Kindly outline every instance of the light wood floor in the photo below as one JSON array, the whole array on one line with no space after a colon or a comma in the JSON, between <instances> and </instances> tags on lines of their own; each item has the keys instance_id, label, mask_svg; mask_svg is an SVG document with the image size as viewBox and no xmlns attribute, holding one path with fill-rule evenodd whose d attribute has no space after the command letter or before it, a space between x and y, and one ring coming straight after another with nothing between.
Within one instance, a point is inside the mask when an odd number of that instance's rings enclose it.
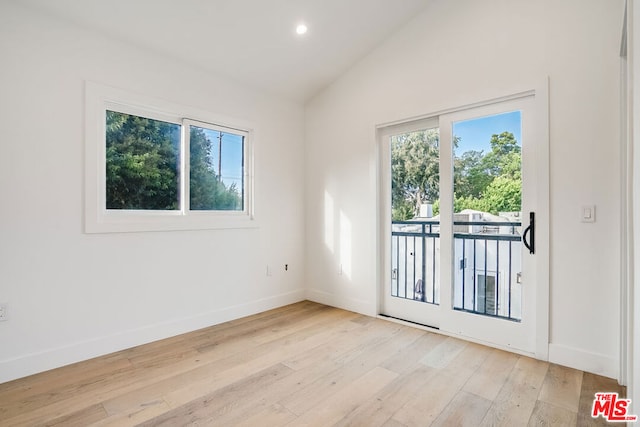
<instances>
[{"instance_id":1,"label":"light wood floor","mask_svg":"<svg viewBox=\"0 0 640 427\"><path fill-rule=\"evenodd\" d=\"M595 391L625 392L615 381L594 375L413 328L309 302L303 302L0 385L0 426L38 425L85 426L89 425L200 426L348 426L447 426L606 425L603 419L592 420L590 411Z\"/></svg>"}]
</instances>

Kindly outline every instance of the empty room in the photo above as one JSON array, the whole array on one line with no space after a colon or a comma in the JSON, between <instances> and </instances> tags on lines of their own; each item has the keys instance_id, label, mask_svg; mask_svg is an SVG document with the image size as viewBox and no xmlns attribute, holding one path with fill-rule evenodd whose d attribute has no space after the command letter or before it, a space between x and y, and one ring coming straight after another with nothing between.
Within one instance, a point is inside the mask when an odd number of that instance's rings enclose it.
<instances>
[{"instance_id":1,"label":"empty room","mask_svg":"<svg viewBox=\"0 0 640 427\"><path fill-rule=\"evenodd\" d=\"M328 426L606 425L611 422L634 422L640 414L640 278L640 213L640 122L639 107L640 7L634 0L136 0L0 0L0 200L0 426L168 425Z\"/></svg>"}]
</instances>

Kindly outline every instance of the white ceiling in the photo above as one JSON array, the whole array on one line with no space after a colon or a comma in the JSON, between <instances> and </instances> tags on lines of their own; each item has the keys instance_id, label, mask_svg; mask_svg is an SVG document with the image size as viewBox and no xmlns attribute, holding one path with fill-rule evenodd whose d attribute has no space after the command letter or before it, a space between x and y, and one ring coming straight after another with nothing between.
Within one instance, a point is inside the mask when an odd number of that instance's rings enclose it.
<instances>
[{"instance_id":1,"label":"white ceiling","mask_svg":"<svg viewBox=\"0 0 640 427\"><path fill-rule=\"evenodd\" d=\"M107 0L20 0L48 13L138 46L159 52L213 72L230 77L245 85L294 100L304 102L329 84L396 30L425 8L431 0ZM310 31L303 37L295 36L295 26L300 21L305 21Z\"/></svg>"}]
</instances>

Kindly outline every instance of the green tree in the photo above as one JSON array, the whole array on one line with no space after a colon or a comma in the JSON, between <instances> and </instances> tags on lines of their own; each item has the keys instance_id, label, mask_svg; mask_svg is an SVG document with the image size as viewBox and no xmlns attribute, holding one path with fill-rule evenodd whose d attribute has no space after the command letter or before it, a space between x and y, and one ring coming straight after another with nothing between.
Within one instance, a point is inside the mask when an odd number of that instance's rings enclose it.
<instances>
[{"instance_id":1,"label":"green tree","mask_svg":"<svg viewBox=\"0 0 640 427\"><path fill-rule=\"evenodd\" d=\"M421 204L437 200L439 196L439 129L430 129L422 131L393 136L391 140L392 195L392 216L394 220L407 220L418 215Z\"/></svg>"},{"instance_id":2,"label":"green tree","mask_svg":"<svg viewBox=\"0 0 640 427\"><path fill-rule=\"evenodd\" d=\"M521 149L512 132L504 132L492 135L490 141L491 151L484 156L482 152L468 151L455 160L456 168L454 181L456 182L454 207L455 213L465 209L473 209L497 214L502 211L519 211L521 207Z\"/></svg>"},{"instance_id":3,"label":"green tree","mask_svg":"<svg viewBox=\"0 0 640 427\"><path fill-rule=\"evenodd\" d=\"M107 110L106 122L106 209L131 209L171 210L178 209L180 125L135 116Z\"/></svg>"},{"instance_id":4,"label":"green tree","mask_svg":"<svg viewBox=\"0 0 640 427\"><path fill-rule=\"evenodd\" d=\"M195 127L191 127L190 138L190 208L193 210L242 210L242 198L234 183L227 187L217 174L216 174L212 160L212 155L213 143L206 135L202 128Z\"/></svg>"},{"instance_id":5,"label":"green tree","mask_svg":"<svg viewBox=\"0 0 640 427\"><path fill-rule=\"evenodd\" d=\"M480 197L486 188L491 182L493 178L490 174L484 162L484 155L482 151L469 150L463 153L461 156L454 159L454 186L456 194L460 196L477 198Z\"/></svg>"},{"instance_id":6,"label":"green tree","mask_svg":"<svg viewBox=\"0 0 640 427\"><path fill-rule=\"evenodd\" d=\"M503 132L492 136L490 140L491 151L484 156L482 162L485 169L491 176L495 177L507 174L520 173L520 169L521 149L512 132Z\"/></svg>"},{"instance_id":7,"label":"green tree","mask_svg":"<svg viewBox=\"0 0 640 427\"><path fill-rule=\"evenodd\" d=\"M500 212L521 211L521 180L511 178L507 176L500 176L495 178L487 188L482 199L485 203L485 211L495 214Z\"/></svg>"},{"instance_id":8,"label":"green tree","mask_svg":"<svg viewBox=\"0 0 640 427\"><path fill-rule=\"evenodd\" d=\"M490 141L491 151L487 152L469 150L454 158L454 212L470 209L497 214L502 211L519 211L521 207L521 149L513 134L508 131L492 135ZM409 173L409 165L426 170L438 170L433 164L438 162L437 143L434 148L435 152L400 145L392 147L392 165L396 165L393 178L394 197L393 204L393 216L394 220L414 218L417 213L415 183L420 181L414 178L423 176L417 173ZM433 200L433 215L439 214L439 202L436 191L431 192L437 196ZM406 137L403 141L415 143L418 137ZM454 141L454 149L460 141L457 137ZM399 172L396 176L395 171Z\"/></svg>"}]
</instances>

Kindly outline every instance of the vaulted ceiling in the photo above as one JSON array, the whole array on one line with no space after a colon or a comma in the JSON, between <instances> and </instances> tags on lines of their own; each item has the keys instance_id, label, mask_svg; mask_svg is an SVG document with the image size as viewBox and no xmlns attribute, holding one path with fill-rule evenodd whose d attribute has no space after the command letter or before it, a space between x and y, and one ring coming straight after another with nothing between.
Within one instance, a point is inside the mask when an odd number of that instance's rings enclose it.
<instances>
[{"instance_id":1,"label":"vaulted ceiling","mask_svg":"<svg viewBox=\"0 0 640 427\"><path fill-rule=\"evenodd\" d=\"M247 86L304 103L333 81L396 30L425 8L431 0L108 0L19 0L24 3L75 24L90 28L133 45L167 55L201 68L233 79ZM296 26L302 21L308 26L308 33L302 36L296 34Z\"/></svg>"}]
</instances>

